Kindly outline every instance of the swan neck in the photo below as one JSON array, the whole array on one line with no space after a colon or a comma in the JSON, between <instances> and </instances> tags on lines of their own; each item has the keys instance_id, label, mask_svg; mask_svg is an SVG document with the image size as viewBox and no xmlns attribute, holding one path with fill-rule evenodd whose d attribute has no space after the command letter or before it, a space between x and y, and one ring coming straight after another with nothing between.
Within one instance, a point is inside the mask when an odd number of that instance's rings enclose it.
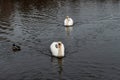
<instances>
[{"instance_id":1,"label":"swan neck","mask_svg":"<svg viewBox=\"0 0 120 80\"><path fill-rule=\"evenodd\" d=\"M67 18L67 26L69 22L69 18Z\"/></svg>"},{"instance_id":2,"label":"swan neck","mask_svg":"<svg viewBox=\"0 0 120 80\"><path fill-rule=\"evenodd\" d=\"M59 46L58 55L58 56L62 56L62 51L61 46Z\"/></svg>"}]
</instances>

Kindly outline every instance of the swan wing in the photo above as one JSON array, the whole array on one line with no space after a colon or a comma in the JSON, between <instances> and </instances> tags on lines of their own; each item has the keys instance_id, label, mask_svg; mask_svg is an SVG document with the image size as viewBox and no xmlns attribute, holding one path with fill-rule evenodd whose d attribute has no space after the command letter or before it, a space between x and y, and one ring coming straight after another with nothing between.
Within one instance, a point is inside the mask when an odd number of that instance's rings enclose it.
<instances>
[{"instance_id":1,"label":"swan wing","mask_svg":"<svg viewBox=\"0 0 120 80\"><path fill-rule=\"evenodd\" d=\"M58 42L54 42L50 45L50 49L51 51L53 56L57 56L58 54L58 48L56 47L57 43Z\"/></svg>"},{"instance_id":2,"label":"swan wing","mask_svg":"<svg viewBox=\"0 0 120 80\"><path fill-rule=\"evenodd\" d=\"M65 51L64 44L62 44L62 55L63 57L65 53L63 52Z\"/></svg>"}]
</instances>

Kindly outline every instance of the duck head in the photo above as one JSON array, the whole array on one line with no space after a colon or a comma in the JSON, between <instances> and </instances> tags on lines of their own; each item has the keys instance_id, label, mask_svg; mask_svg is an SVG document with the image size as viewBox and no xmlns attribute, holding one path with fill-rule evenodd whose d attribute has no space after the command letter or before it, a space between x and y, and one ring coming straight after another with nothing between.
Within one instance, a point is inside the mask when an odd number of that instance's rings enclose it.
<instances>
[{"instance_id":1,"label":"duck head","mask_svg":"<svg viewBox=\"0 0 120 80\"><path fill-rule=\"evenodd\" d=\"M21 50L20 46L19 46L15 44L12 45L12 50L15 51L20 51Z\"/></svg>"}]
</instances>

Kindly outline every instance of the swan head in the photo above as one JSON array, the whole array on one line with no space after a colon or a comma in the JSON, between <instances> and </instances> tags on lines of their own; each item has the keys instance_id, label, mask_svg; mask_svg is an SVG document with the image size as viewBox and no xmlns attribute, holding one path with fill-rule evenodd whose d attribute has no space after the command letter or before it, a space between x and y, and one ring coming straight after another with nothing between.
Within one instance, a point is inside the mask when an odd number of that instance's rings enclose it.
<instances>
[{"instance_id":1,"label":"swan head","mask_svg":"<svg viewBox=\"0 0 120 80\"><path fill-rule=\"evenodd\" d=\"M69 17L70 16L66 16L67 20Z\"/></svg>"},{"instance_id":2,"label":"swan head","mask_svg":"<svg viewBox=\"0 0 120 80\"><path fill-rule=\"evenodd\" d=\"M61 48L62 44L62 42L60 40L58 43L58 48Z\"/></svg>"}]
</instances>

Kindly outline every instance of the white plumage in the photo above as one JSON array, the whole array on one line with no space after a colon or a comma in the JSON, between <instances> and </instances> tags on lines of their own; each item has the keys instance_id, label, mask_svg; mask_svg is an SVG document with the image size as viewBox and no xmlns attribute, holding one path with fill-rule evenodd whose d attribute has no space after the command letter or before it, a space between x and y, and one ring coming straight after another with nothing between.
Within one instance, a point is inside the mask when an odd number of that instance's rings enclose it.
<instances>
[{"instance_id":1,"label":"white plumage","mask_svg":"<svg viewBox=\"0 0 120 80\"><path fill-rule=\"evenodd\" d=\"M53 56L61 58L62 57L64 57L64 53L65 55L64 50L64 46L62 42L54 42L50 45L50 49L51 51Z\"/></svg>"},{"instance_id":2,"label":"white plumage","mask_svg":"<svg viewBox=\"0 0 120 80\"><path fill-rule=\"evenodd\" d=\"M64 25L67 26L72 26L73 25L73 21L72 18L71 18L68 16L67 15L64 21Z\"/></svg>"}]
</instances>

